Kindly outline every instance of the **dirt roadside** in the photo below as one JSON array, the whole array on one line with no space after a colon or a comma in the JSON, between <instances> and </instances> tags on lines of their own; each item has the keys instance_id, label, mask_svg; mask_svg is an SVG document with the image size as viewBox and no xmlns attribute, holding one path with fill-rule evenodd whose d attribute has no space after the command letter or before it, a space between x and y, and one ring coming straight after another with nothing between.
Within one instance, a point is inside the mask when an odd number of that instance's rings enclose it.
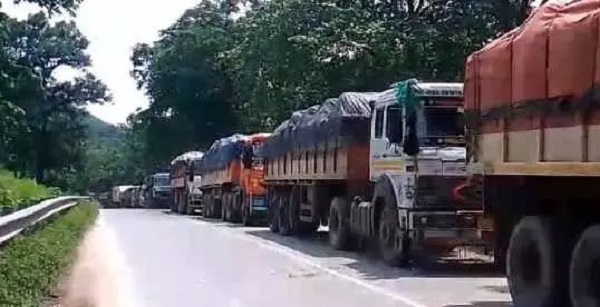
<instances>
[{"instance_id":1,"label":"dirt roadside","mask_svg":"<svg viewBox=\"0 0 600 307\"><path fill-rule=\"evenodd\" d=\"M130 284L131 276L128 272L126 263L118 247L118 243L115 234L105 225L101 214L97 221L87 233L78 249L76 260L69 273L56 289L53 301L44 305L48 307L133 307L137 306L132 298L133 293Z\"/></svg>"}]
</instances>

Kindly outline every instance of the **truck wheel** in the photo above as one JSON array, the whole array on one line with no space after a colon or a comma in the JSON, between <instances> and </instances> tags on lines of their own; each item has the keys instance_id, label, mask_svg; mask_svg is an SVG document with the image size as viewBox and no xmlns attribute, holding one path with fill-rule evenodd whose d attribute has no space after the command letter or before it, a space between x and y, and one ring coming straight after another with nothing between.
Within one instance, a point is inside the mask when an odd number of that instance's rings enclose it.
<instances>
[{"instance_id":1,"label":"truck wheel","mask_svg":"<svg viewBox=\"0 0 600 307\"><path fill-rule=\"evenodd\" d=\"M231 197L231 204L230 208L231 214L230 220L237 223L242 222L242 214L243 216L242 210L244 210L244 205L243 203L244 199L244 195L242 190L238 190L232 194Z\"/></svg>"},{"instance_id":2,"label":"truck wheel","mask_svg":"<svg viewBox=\"0 0 600 307\"><path fill-rule=\"evenodd\" d=\"M301 232L302 223L300 221L300 196L301 198L300 191L300 186L294 186L290 195L289 204L289 208L288 212L289 216L289 222L290 228L292 232Z\"/></svg>"},{"instance_id":3,"label":"truck wheel","mask_svg":"<svg viewBox=\"0 0 600 307\"><path fill-rule=\"evenodd\" d=\"M379 250L384 261L388 264L395 267L403 267L408 265L410 260L410 242L405 232L400 229L397 209L392 206L385 204L380 216L378 234L378 238Z\"/></svg>"},{"instance_id":4,"label":"truck wheel","mask_svg":"<svg viewBox=\"0 0 600 307\"><path fill-rule=\"evenodd\" d=\"M334 197L331 203L328 226L329 224L329 242L332 247L337 250L347 250L351 249L351 243L352 237L349 219L349 209L344 198L342 197Z\"/></svg>"},{"instance_id":5,"label":"truck wheel","mask_svg":"<svg viewBox=\"0 0 600 307\"><path fill-rule=\"evenodd\" d=\"M221 215L221 220L224 221L229 221L230 219L229 209L230 207L230 197L229 193L224 193L222 196Z\"/></svg>"},{"instance_id":6,"label":"truck wheel","mask_svg":"<svg viewBox=\"0 0 600 307\"><path fill-rule=\"evenodd\" d=\"M279 230L279 224L278 203L278 197L273 194L270 197L270 201L268 209L268 220L269 228L273 233L277 233Z\"/></svg>"},{"instance_id":7,"label":"truck wheel","mask_svg":"<svg viewBox=\"0 0 600 307\"><path fill-rule=\"evenodd\" d=\"M213 205L214 199L212 195L208 195L207 198L205 209L206 209L203 215L204 215L205 218L213 218Z\"/></svg>"},{"instance_id":8,"label":"truck wheel","mask_svg":"<svg viewBox=\"0 0 600 307\"><path fill-rule=\"evenodd\" d=\"M600 306L600 225L595 225L586 229L580 238L574 249L571 260L570 269L570 294L572 305L574 307Z\"/></svg>"},{"instance_id":9,"label":"truck wheel","mask_svg":"<svg viewBox=\"0 0 600 307\"><path fill-rule=\"evenodd\" d=\"M252 221L250 209L251 204L250 199L248 201L244 201L242 204L242 222L243 226L250 226L252 225Z\"/></svg>"},{"instance_id":10,"label":"truck wheel","mask_svg":"<svg viewBox=\"0 0 600 307\"><path fill-rule=\"evenodd\" d=\"M550 218L534 217L523 217L513 230L507 253L507 275L509 288L515 306L539 307L558 306L567 306L563 303L566 297L567 281L566 266L568 261L561 261L560 253L562 249L555 245L558 241L557 233L553 228Z\"/></svg>"},{"instance_id":11,"label":"truck wheel","mask_svg":"<svg viewBox=\"0 0 600 307\"><path fill-rule=\"evenodd\" d=\"M288 195L280 195L279 199L278 212L278 222L279 234L284 236L288 236L292 234L292 230L290 226L289 219L289 197L285 197Z\"/></svg>"}]
</instances>

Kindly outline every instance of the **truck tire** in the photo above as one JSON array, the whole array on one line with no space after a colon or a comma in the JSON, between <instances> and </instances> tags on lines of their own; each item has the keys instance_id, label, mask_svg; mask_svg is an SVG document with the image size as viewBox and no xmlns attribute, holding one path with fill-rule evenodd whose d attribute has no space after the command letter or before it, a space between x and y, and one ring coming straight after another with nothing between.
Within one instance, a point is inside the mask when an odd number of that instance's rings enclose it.
<instances>
[{"instance_id":1,"label":"truck tire","mask_svg":"<svg viewBox=\"0 0 600 307\"><path fill-rule=\"evenodd\" d=\"M292 233L302 232L301 231L302 224L300 220L300 208L301 194L300 196L301 191L299 186L294 186L290 194L288 215L289 224Z\"/></svg>"},{"instance_id":2,"label":"truck tire","mask_svg":"<svg viewBox=\"0 0 600 307\"><path fill-rule=\"evenodd\" d=\"M349 209L345 199L342 197L334 197L331 202L328 226L329 224L329 242L332 247L337 250L350 250L352 245L352 236L349 218L350 218Z\"/></svg>"},{"instance_id":3,"label":"truck tire","mask_svg":"<svg viewBox=\"0 0 600 307\"><path fill-rule=\"evenodd\" d=\"M207 201L206 202L205 209L203 215L206 218L213 218L214 214L213 213L214 203L213 205L214 199L212 195L208 195L206 198Z\"/></svg>"},{"instance_id":4,"label":"truck tire","mask_svg":"<svg viewBox=\"0 0 600 307\"><path fill-rule=\"evenodd\" d=\"M515 307L536 307L567 306L566 302L567 280L567 261L560 261L564 258L559 253L566 253L557 244L560 239L549 218L529 216L521 219L513 230L507 253L506 269L509 288Z\"/></svg>"},{"instance_id":5,"label":"truck tire","mask_svg":"<svg viewBox=\"0 0 600 307\"><path fill-rule=\"evenodd\" d=\"M230 193L227 192L222 195L221 215L221 220L226 222L231 220L230 215L231 201L231 197Z\"/></svg>"},{"instance_id":6,"label":"truck tire","mask_svg":"<svg viewBox=\"0 0 600 307\"><path fill-rule=\"evenodd\" d=\"M570 296L573 307L577 307L600 306L600 225L594 225L585 230L579 239L573 251L570 267Z\"/></svg>"},{"instance_id":7,"label":"truck tire","mask_svg":"<svg viewBox=\"0 0 600 307\"><path fill-rule=\"evenodd\" d=\"M280 195L278 205L278 222L279 234L284 236L288 236L292 235L292 230L290 226L289 217L289 196L284 194Z\"/></svg>"},{"instance_id":8,"label":"truck tire","mask_svg":"<svg viewBox=\"0 0 600 307\"><path fill-rule=\"evenodd\" d=\"M242 206L242 225L247 227L252 225L252 220L250 214L250 207L244 204Z\"/></svg>"},{"instance_id":9,"label":"truck tire","mask_svg":"<svg viewBox=\"0 0 600 307\"><path fill-rule=\"evenodd\" d=\"M238 223L242 222L242 211L244 208L244 203L243 205L244 198L244 194L242 190L236 190L231 196L230 217L230 221Z\"/></svg>"},{"instance_id":10,"label":"truck tire","mask_svg":"<svg viewBox=\"0 0 600 307\"><path fill-rule=\"evenodd\" d=\"M274 233L278 233L279 229L279 222L278 205L279 199L278 201L278 196L273 193L272 195L271 193L269 199L270 201L268 209L268 221L269 229Z\"/></svg>"},{"instance_id":11,"label":"truck tire","mask_svg":"<svg viewBox=\"0 0 600 307\"><path fill-rule=\"evenodd\" d=\"M387 203L384 206L380 216L378 231L378 239L379 251L382 257L387 264L394 267L404 267L408 265L410 261L410 242L405 231L400 230L400 228L397 209Z\"/></svg>"}]
</instances>

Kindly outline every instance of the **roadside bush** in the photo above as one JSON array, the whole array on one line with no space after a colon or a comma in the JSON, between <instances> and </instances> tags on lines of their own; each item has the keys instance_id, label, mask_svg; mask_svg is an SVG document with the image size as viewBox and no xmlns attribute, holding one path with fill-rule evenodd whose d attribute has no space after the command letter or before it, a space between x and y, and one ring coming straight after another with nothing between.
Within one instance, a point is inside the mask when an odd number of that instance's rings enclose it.
<instances>
[{"instance_id":1,"label":"roadside bush","mask_svg":"<svg viewBox=\"0 0 600 307\"><path fill-rule=\"evenodd\" d=\"M16 178L9 172L4 170L0 170L0 215L11 213L13 211L37 204L44 199L60 195L60 190L53 188L49 188L41 184L37 184L34 180L28 179L22 179Z\"/></svg>"},{"instance_id":2,"label":"roadside bush","mask_svg":"<svg viewBox=\"0 0 600 307\"><path fill-rule=\"evenodd\" d=\"M18 237L0 250L0 306L39 306L42 300L46 298L59 281L62 275L68 268L75 255L75 251L85 231L94 221L98 212L98 207L96 203L86 201L71 209L65 214L59 216L37 231L32 234Z\"/></svg>"}]
</instances>

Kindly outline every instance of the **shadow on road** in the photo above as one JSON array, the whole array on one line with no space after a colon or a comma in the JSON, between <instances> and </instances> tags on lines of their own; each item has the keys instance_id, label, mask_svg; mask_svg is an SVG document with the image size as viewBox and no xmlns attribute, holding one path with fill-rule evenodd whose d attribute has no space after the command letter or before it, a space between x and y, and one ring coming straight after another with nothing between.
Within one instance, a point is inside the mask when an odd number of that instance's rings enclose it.
<instances>
[{"instance_id":1,"label":"shadow on road","mask_svg":"<svg viewBox=\"0 0 600 307\"><path fill-rule=\"evenodd\" d=\"M489 263L467 263L456 261L434 262L423 262L408 268L391 268L383 262L372 248L360 253L333 250L328 243L328 236L327 232L319 232L315 235L303 237L285 237L271 232L267 229L246 230L247 234L282 245L311 256L321 258L344 258L348 260L344 265L361 273L363 278L375 280L378 279L395 279L408 277L455 278L500 277L504 276ZM497 290L489 288L490 291Z\"/></svg>"},{"instance_id":2,"label":"shadow on road","mask_svg":"<svg viewBox=\"0 0 600 307\"><path fill-rule=\"evenodd\" d=\"M508 307L512 306L512 303L510 302L487 301L486 301L475 301L477 302L473 302L466 304L450 305L446 305L442 307Z\"/></svg>"}]
</instances>

